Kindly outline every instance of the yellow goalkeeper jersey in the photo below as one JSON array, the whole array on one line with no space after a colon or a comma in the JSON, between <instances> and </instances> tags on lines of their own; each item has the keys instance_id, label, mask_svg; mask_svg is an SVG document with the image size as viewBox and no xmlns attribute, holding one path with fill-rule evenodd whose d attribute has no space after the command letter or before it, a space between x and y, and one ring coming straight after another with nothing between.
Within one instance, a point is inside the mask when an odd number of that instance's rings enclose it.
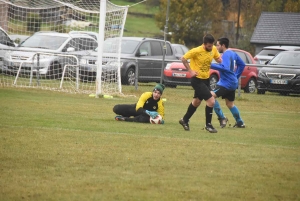
<instances>
[{"instance_id":1,"label":"yellow goalkeeper jersey","mask_svg":"<svg viewBox=\"0 0 300 201\"><path fill-rule=\"evenodd\" d=\"M161 98L158 100L154 100L152 94L152 92L144 92L140 97L136 105L136 111L140 108L151 111L155 111L159 113L162 117L164 120L164 104Z\"/></svg>"},{"instance_id":2,"label":"yellow goalkeeper jersey","mask_svg":"<svg viewBox=\"0 0 300 201\"><path fill-rule=\"evenodd\" d=\"M213 59L217 60L220 56L220 55L216 47L214 45L211 52L209 52L204 49L204 45L202 44L201 46L194 48L190 50L183 56L186 60L190 59L190 65L191 69L197 72L199 72L198 73L197 77L203 79L208 79L209 77L209 72L211 63Z\"/></svg>"}]
</instances>

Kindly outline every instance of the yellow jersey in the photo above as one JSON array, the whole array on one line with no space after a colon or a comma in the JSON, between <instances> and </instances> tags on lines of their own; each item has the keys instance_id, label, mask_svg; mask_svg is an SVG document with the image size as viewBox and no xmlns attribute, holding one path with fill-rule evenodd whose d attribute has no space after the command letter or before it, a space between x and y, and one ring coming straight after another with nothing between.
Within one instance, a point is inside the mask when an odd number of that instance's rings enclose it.
<instances>
[{"instance_id":1,"label":"yellow jersey","mask_svg":"<svg viewBox=\"0 0 300 201\"><path fill-rule=\"evenodd\" d=\"M158 100L154 100L153 97L153 93L151 92L144 92L140 97L136 105L136 111L138 111L140 107L141 108L146 109L144 110L154 111L158 112L162 117L164 120L164 112L165 114L164 108L164 104L161 98Z\"/></svg>"},{"instance_id":2,"label":"yellow jersey","mask_svg":"<svg viewBox=\"0 0 300 201\"><path fill-rule=\"evenodd\" d=\"M216 47L214 45L211 52L206 51L203 44L201 46L194 48L190 50L183 56L186 60L190 59L190 68L195 71L199 73L198 74L196 77L202 79L208 79L209 77L209 72L211 63L213 59L217 60L220 56L220 55Z\"/></svg>"}]
</instances>

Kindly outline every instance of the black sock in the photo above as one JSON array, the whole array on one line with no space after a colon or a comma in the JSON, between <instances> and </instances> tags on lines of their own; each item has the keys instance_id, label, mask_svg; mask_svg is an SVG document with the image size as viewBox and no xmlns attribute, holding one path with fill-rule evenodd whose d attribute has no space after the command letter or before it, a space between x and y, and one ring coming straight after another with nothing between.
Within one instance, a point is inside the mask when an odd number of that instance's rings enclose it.
<instances>
[{"instance_id":1,"label":"black sock","mask_svg":"<svg viewBox=\"0 0 300 201\"><path fill-rule=\"evenodd\" d=\"M206 119L206 126L209 122L211 124L212 119L213 107L210 107L206 105L205 111Z\"/></svg>"},{"instance_id":2,"label":"black sock","mask_svg":"<svg viewBox=\"0 0 300 201\"><path fill-rule=\"evenodd\" d=\"M198 107L194 107L191 102L190 105L189 105L186 113L183 118L184 122L188 123L189 120L195 112L197 108Z\"/></svg>"}]
</instances>

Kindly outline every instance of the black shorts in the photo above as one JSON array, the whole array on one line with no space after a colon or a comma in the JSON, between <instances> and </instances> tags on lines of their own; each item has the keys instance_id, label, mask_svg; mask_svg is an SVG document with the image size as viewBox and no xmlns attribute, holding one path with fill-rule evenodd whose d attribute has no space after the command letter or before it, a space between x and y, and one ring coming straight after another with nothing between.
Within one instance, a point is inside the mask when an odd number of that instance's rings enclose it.
<instances>
[{"instance_id":1,"label":"black shorts","mask_svg":"<svg viewBox=\"0 0 300 201\"><path fill-rule=\"evenodd\" d=\"M192 78L191 79L191 84L194 90L195 90L194 94L194 98L198 98L200 100L207 100L212 97L211 93L210 92L210 84L209 79L202 79L194 77Z\"/></svg>"},{"instance_id":2,"label":"black shorts","mask_svg":"<svg viewBox=\"0 0 300 201\"><path fill-rule=\"evenodd\" d=\"M222 99L228 99L230 101L234 101L235 99L235 90L229 90L224 87L217 85L215 89L216 90L213 90L217 97L222 97Z\"/></svg>"}]
</instances>

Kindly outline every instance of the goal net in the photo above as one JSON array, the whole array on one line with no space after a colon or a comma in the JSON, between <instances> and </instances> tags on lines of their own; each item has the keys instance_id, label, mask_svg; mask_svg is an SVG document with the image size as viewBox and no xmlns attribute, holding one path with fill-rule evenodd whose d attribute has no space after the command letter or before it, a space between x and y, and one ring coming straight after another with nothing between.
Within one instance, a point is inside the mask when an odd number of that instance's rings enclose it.
<instances>
[{"instance_id":1,"label":"goal net","mask_svg":"<svg viewBox=\"0 0 300 201\"><path fill-rule=\"evenodd\" d=\"M105 4L105 9L100 9L100 0L80 0L76 1L70 0L0 0L0 85L5 86L26 87L30 87L80 93L96 93L97 86L101 86L100 90L102 94L121 94L120 71L120 41L109 51L113 54L101 58L99 63L97 59L102 51L103 47L103 40L122 37L128 8L127 6L117 6L108 1ZM99 23L105 18L103 29L99 28ZM102 72L97 77L97 72ZM100 10L105 11L104 15Z\"/></svg>"}]
</instances>

